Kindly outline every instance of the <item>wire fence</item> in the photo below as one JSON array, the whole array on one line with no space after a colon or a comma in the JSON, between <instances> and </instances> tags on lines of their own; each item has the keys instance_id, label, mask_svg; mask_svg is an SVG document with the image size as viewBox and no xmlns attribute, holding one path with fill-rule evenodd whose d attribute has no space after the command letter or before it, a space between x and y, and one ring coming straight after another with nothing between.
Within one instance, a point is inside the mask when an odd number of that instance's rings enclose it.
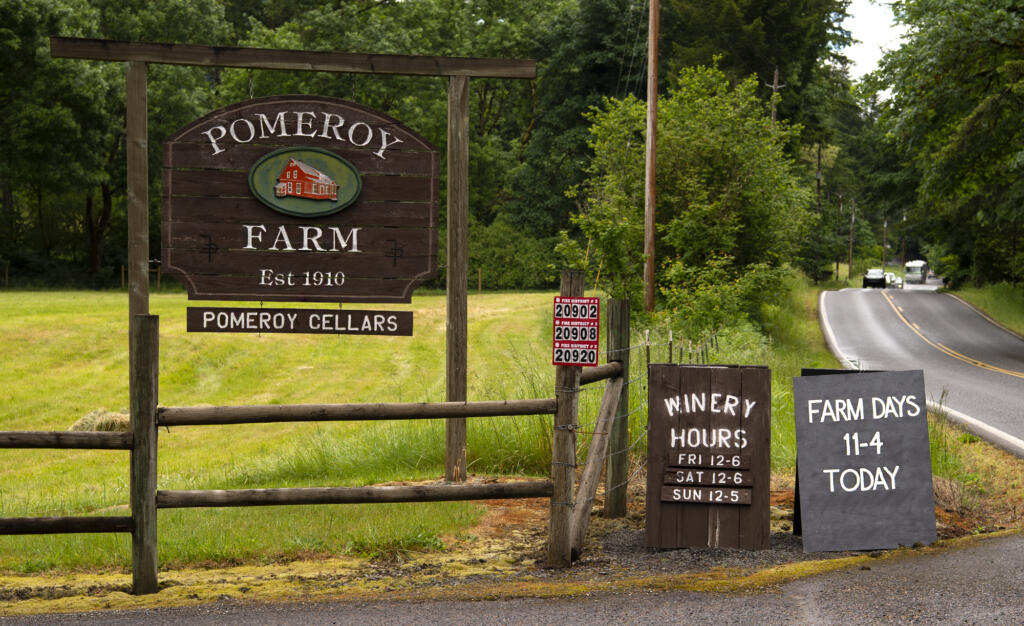
<instances>
[{"instance_id":1,"label":"wire fence","mask_svg":"<svg viewBox=\"0 0 1024 626\"><path fill-rule=\"evenodd\" d=\"M629 487L645 475L648 437L647 405L650 363L710 364L719 351L718 332L710 333L699 340L676 340L671 330L661 334L646 330L634 334L628 352L630 368L624 380L628 402L625 411L617 411L609 427L613 430L624 420L628 423L627 446L614 449L609 445L601 462L604 466L610 457L626 454L629 460L626 480L616 484L605 484L605 492ZM589 451L591 439L595 433L597 417L605 387L603 384L591 384L580 387L578 410L579 426L577 432L576 451L577 467L581 467ZM604 496L600 491L585 501L588 505ZM602 361L607 361L609 352L601 354ZM621 351L616 351L616 358L621 358Z\"/></svg>"}]
</instances>

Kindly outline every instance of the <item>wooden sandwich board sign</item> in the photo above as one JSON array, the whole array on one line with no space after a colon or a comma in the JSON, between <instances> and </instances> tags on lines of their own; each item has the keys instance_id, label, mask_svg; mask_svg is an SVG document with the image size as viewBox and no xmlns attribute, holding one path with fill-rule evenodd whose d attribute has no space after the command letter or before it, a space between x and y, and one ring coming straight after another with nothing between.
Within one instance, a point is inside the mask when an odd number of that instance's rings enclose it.
<instances>
[{"instance_id":1,"label":"wooden sandwich board sign","mask_svg":"<svg viewBox=\"0 0 1024 626\"><path fill-rule=\"evenodd\" d=\"M765 367L652 364L649 371L650 383L648 413L649 425L645 545L658 548L719 547L766 549L770 543L770 370Z\"/></svg>"},{"instance_id":2,"label":"wooden sandwich board sign","mask_svg":"<svg viewBox=\"0 0 1024 626\"><path fill-rule=\"evenodd\" d=\"M794 392L801 529L805 552L880 549L931 543L937 539L923 374L922 370L893 372L849 373L795 377Z\"/></svg>"},{"instance_id":3,"label":"wooden sandwich board sign","mask_svg":"<svg viewBox=\"0 0 1024 626\"><path fill-rule=\"evenodd\" d=\"M344 100L311 96L281 96L244 101L212 112L175 133L164 143L163 236L163 269L180 274L191 299L211 300L331 302L410 302L413 289L436 273L439 172L439 153L419 135L386 115Z\"/></svg>"}]
</instances>

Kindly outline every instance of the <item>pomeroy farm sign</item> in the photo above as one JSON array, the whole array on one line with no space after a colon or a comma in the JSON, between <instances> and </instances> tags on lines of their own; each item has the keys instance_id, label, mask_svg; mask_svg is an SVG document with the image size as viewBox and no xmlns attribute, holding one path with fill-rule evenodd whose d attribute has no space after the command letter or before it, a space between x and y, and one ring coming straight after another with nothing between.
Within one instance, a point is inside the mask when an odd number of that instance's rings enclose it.
<instances>
[{"instance_id":1,"label":"pomeroy farm sign","mask_svg":"<svg viewBox=\"0 0 1024 626\"><path fill-rule=\"evenodd\" d=\"M282 96L245 101L216 111L181 129L164 143L163 267L182 276L191 299L329 302L409 302L414 288L436 273L439 173L439 153L419 135L389 117L356 104L332 98L304 96Z\"/></svg>"}]
</instances>

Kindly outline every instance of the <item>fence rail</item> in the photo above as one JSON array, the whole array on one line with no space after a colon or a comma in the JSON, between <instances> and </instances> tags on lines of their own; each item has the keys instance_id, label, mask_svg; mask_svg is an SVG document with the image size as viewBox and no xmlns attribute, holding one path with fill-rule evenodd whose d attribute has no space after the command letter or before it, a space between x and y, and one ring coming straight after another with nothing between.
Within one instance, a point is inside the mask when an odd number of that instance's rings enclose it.
<instances>
[{"instance_id":1,"label":"fence rail","mask_svg":"<svg viewBox=\"0 0 1024 626\"><path fill-rule=\"evenodd\" d=\"M602 471L605 475L604 516L617 517L625 513L625 489L632 477L628 458L646 437L645 429L630 443L629 422L632 415L642 410L645 372L653 353L666 349L669 363L677 349L680 361L707 362L709 352L718 347L714 334L697 343L653 342L646 332L641 342L629 341L628 302L613 301L608 304L609 343L606 358L617 359L596 367L567 369L565 374L574 374L555 384L556 398L505 401L184 407L156 407L158 330L155 316L133 318L133 339L138 348L135 385L139 392L134 409L137 433L0 431L0 448L45 448L134 450L131 459L142 467L133 468L132 516L0 518L0 535L87 533L132 533L134 591L141 594L156 589L156 509L458 501L523 498L549 498L557 532L549 537L549 559L561 567L580 557ZM156 452L155 427L359 420L391 420L519 416L555 415L553 439L565 439L553 452L552 479L500 483L205 490L157 490L155 483ZM591 436L578 490L573 479L582 450L577 450L577 433ZM586 424L579 421L580 393L600 399L599 411L589 400ZM139 489L144 477L148 488ZM590 385L604 380L605 386ZM566 414L558 418L560 407Z\"/></svg>"},{"instance_id":2,"label":"fence rail","mask_svg":"<svg viewBox=\"0 0 1024 626\"><path fill-rule=\"evenodd\" d=\"M271 405L204 407L162 407L157 410L157 426L247 424L283 422L365 420L426 419L551 414L555 413L557 402L553 399L464 402L414 403L333 404L321 405Z\"/></svg>"},{"instance_id":3,"label":"fence rail","mask_svg":"<svg viewBox=\"0 0 1024 626\"><path fill-rule=\"evenodd\" d=\"M130 450L133 446L133 433L93 432L60 432L38 431L6 431L0 433L0 448L17 449L101 449Z\"/></svg>"},{"instance_id":4,"label":"fence rail","mask_svg":"<svg viewBox=\"0 0 1024 626\"><path fill-rule=\"evenodd\" d=\"M48 517L26 518L6 518L0 519L0 534L5 535L49 534L134 532L134 522L132 517L97 516L95 517Z\"/></svg>"},{"instance_id":5,"label":"fence rail","mask_svg":"<svg viewBox=\"0 0 1024 626\"><path fill-rule=\"evenodd\" d=\"M590 367L586 368L581 372L580 379L580 384L583 385L623 376L623 367L621 362L614 361L595 367Z\"/></svg>"},{"instance_id":6,"label":"fence rail","mask_svg":"<svg viewBox=\"0 0 1024 626\"><path fill-rule=\"evenodd\" d=\"M272 506L279 505L349 504L370 503L430 502L517 498L551 497L553 488L551 481L526 481L521 482L474 485L459 484L394 486L315 488L287 488L228 490L162 490L157 492L156 503L158 509L176 508Z\"/></svg>"}]
</instances>

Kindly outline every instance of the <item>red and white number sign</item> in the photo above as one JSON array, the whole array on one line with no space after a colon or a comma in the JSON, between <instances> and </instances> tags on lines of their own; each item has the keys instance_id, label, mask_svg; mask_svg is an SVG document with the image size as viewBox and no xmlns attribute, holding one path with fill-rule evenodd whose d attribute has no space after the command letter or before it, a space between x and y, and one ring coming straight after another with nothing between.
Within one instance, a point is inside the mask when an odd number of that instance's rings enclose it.
<instances>
[{"instance_id":1,"label":"red and white number sign","mask_svg":"<svg viewBox=\"0 0 1024 626\"><path fill-rule=\"evenodd\" d=\"M599 324L600 303L598 297L554 297L553 347L553 357L552 364L558 366L598 366Z\"/></svg>"}]
</instances>

